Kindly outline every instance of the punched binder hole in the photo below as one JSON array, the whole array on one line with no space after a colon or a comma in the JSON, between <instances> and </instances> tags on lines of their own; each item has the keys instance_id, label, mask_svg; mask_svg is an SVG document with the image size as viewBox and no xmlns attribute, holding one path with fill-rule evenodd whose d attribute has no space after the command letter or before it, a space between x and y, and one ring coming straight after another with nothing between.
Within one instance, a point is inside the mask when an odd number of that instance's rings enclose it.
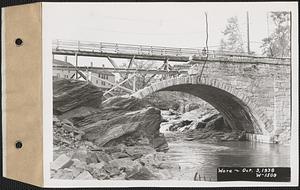
<instances>
[{"instance_id":1,"label":"punched binder hole","mask_svg":"<svg viewBox=\"0 0 300 190\"><path fill-rule=\"evenodd\" d=\"M21 141L17 141L15 145L17 149L21 149L22 147L23 146Z\"/></svg>"},{"instance_id":2,"label":"punched binder hole","mask_svg":"<svg viewBox=\"0 0 300 190\"><path fill-rule=\"evenodd\" d=\"M23 44L23 40L21 38L17 38L15 41L15 43L17 46L21 46Z\"/></svg>"}]
</instances>

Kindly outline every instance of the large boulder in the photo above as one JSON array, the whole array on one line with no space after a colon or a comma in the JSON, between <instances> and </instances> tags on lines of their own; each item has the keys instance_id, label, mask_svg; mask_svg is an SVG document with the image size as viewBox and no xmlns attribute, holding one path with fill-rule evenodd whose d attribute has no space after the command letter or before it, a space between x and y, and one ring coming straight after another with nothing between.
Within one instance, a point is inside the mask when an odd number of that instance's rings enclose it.
<instances>
[{"instance_id":1,"label":"large boulder","mask_svg":"<svg viewBox=\"0 0 300 190\"><path fill-rule=\"evenodd\" d=\"M132 97L128 98L122 97L114 97L116 98L109 99L102 104L101 108L98 112L85 116L68 118L75 126L85 133L82 138L93 142L99 146L112 146L120 144L124 144L128 146L141 145L151 145L155 148L162 146L162 143L154 143L154 139L162 138L159 131L161 120L160 110L149 106L142 101ZM166 145L165 140L164 143Z\"/></svg>"},{"instance_id":2,"label":"large boulder","mask_svg":"<svg viewBox=\"0 0 300 190\"><path fill-rule=\"evenodd\" d=\"M103 92L97 87L91 84L84 81L72 80L62 79L57 80L53 81L53 108L54 114L55 114L59 115L79 107L84 106L94 108L99 108L101 104Z\"/></svg>"},{"instance_id":3,"label":"large boulder","mask_svg":"<svg viewBox=\"0 0 300 190\"><path fill-rule=\"evenodd\" d=\"M229 132L232 131L231 127L226 123L222 115L218 114L218 115L211 117L213 118L209 121L207 123L205 127L206 131L214 130L219 131Z\"/></svg>"},{"instance_id":4,"label":"large boulder","mask_svg":"<svg viewBox=\"0 0 300 190\"><path fill-rule=\"evenodd\" d=\"M60 126L62 125L64 130L66 129L73 137L69 144L66 142L68 146L73 143L73 139L78 140L85 140L93 142L97 147L110 146L115 146L121 144L128 146L143 145L149 145L155 148L166 148L167 146L166 142L159 132L160 124L162 120L159 109L151 107L147 101L142 100L132 97L112 97L102 102L102 96L103 94L98 87L84 81L70 80L62 79L54 81L53 86L53 110L56 117L55 125L61 120ZM58 126L54 133L62 131ZM157 142L153 142L156 138ZM53 135L56 139L56 134ZM60 137L57 141L61 139ZM121 157L125 155L120 155Z\"/></svg>"}]
</instances>

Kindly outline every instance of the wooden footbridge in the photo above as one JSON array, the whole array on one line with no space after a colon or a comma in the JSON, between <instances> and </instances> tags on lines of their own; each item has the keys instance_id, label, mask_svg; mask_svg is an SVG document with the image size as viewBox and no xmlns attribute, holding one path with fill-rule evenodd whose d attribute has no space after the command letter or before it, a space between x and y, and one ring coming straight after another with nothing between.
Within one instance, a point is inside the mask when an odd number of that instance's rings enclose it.
<instances>
[{"instance_id":1,"label":"wooden footbridge","mask_svg":"<svg viewBox=\"0 0 300 190\"><path fill-rule=\"evenodd\" d=\"M184 48L164 47L158 46L138 45L114 43L77 41L58 40L54 40L52 46L52 53L53 55L75 56L75 65L71 68L68 66L53 66L57 69L76 69L76 75L74 76L76 79L83 78L88 81L90 77L96 77L94 76L88 76L89 71L107 71L117 73L125 80L118 84L101 78L96 78L102 81L114 86L103 95L112 94L113 89L121 89L128 93L133 93L138 90L136 87L136 78L137 74L147 75L148 79L145 85L147 85L155 76L160 75L165 79L179 76L183 74L187 74L189 67L195 64L201 64L205 62L220 62L243 63L264 63L264 62L276 64L287 58L277 58L279 59L270 58L258 55L249 55L245 53L239 53L211 50L207 50L204 48L194 49L196 48ZM108 67L78 66L78 56L93 57L104 57L108 59L112 66L113 67ZM156 69L151 69L137 68L133 66L134 60L150 60L158 62L161 61L162 65ZM126 67L120 67L114 59L128 59L129 61ZM125 82L131 82L132 90L122 86ZM171 67L170 62L175 62L180 63L177 68ZM150 62L144 64L151 64Z\"/></svg>"},{"instance_id":2,"label":"wooden footbridge","mask_svg":"<svg viewBox=\"0 0 300 190\"><path fill-rule=\"evenodd\" d=\"M167 47L157 46L139 45L125 44L115 43L97 42L75 41L58 40L54 40L52 46L52 51L53 55L64 55L77 56L100 57L117 58L128 59L133 60L131 59L151 60L162 61L187 62L192 61L196 62L205 60L208 56L208 61L212 61L224 59L233 59L233 58L246 61L266 59L267 57L260 55L250 55L246 53L239 53L227 51L209 50L202 48L197 49L195 48L183 48Z\"/></svg>"}]
</instances>

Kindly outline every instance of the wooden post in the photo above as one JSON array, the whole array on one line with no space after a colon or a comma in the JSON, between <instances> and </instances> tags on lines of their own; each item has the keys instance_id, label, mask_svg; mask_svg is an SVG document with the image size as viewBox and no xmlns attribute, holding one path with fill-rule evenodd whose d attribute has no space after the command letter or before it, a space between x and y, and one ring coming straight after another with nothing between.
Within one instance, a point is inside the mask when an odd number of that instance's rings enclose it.
<instances>
[{"instance_id":1,"label":"wooden post","mask_svg":"<svg viewBox=\"0 0 300 190\"><path fill-rule=\"evenodd\" d=\"M107 57L107 58L114 68L118 68L117 64L115 63L113 59L108 56Z\"/></svg>"},{"instance_id":2,"label":"wooden post","mask_svg":"<svg viewBox=\"0 0 300 190\"><path fill-rule=\"evenodd\" d=\"M78 79L78 74L77 70L78 64L78 55L79 54L75 53L75 63L76 71L76 75L75 79Z\"/></svg>"},{"instance_id":3,"label":"wooden post","mask_svg":"<svg viewBox=\"0 0 300 190\"><path fill-rule=\"evenodd\" d=\"M92 72L90 71L88 71L88 80L91 81L92 81Z\"/></svg>"},{"instance_id":4,"label":"wooden post","mask_svg":"<svg viewBox=\"0 0 300 190\"><path fill-rule=\"evenodd\" d=\"M136 76L134 72L133 83L133 91L136 92Z\"/></svg>"},{"instance_id":5,"label":"wooden post","mask_svg":"<svg viewBox=\"0 0 300 190\"><path fill-rule=\"evenodd\" d=\"M119 52L118 48L118 44L116 44L116 47L115 52L118 53Z\"/></svg>"},{"instance_id":6,"label":"wooden post","mask_svg":"<svg viewBox=\"0 0 300 190\"><path fill-rule=\"evenodd\" d=\"M128 63L127 69L131 68L132 65L134 61L135 57L135 54L130 60L129 65Z\"/></svg>"},{"instance_id":7,"label":"wooden post","mask_svg":"<svg viewBox=\"0 0 300 190\"><path fill-rule=\"evenodd\" d=\"M89 74L88 67L86 67L86 80L87 84L89 80Z\"/></svg>"},{"instance_id":8,"label":"wooden post","mask_svg":"<svg viewBox=\"0 0 300 190\"><path fill-rule=\"evenodd\" d=\"M164 70L167 71L167 74L164 74L164 79L168 78L169 73L168 75L169 67L169 63L167 58L164 62Z\"/></svg>"},{"instance_id":9,"label":"wooden post","mask_svg":"<svg viewBox=\"0 0 300 190\"><path fill-rule=\"evenodd\" d=\"M120 83L119 84L115 84L107 80L96 77L94 78L97 78L102 81L104 81L114 86L109 90L107 91L102 95L106 95L106 94L111 92L113 90L117 88L120 88L126 91L126 92L133 93L133 92L132 90L125 87L120 86L125 83L125 82L130 80L133 76L136 76L134 75L131 76L125 80L124 80Z\"/></svg>"}]
</instances>

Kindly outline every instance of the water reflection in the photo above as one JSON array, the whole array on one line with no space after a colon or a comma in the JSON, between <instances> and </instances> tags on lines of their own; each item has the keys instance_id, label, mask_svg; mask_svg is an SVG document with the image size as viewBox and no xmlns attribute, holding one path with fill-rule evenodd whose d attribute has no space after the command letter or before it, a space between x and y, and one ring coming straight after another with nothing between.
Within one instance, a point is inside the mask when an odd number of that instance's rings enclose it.
<instances>
[{"instance_id":1,"label":"water reflection","mask_svg":"<svg viewBox=\"0 0 300 190\"><path fill-rule=\"evenodd\" d=\"M218 167L290 167L289 146L274 144L268 144L252 142L229 142L211 143L209 144L192 141L175 140L177 141L169 141L169 151L165 154L171 163L175 163L180 166L180 170L174 174L174 179L179 180L193 180L195 173L198 172L203 177L204 175L207 179L216 180L216 172Z\"/></svg>"}]
</instances>

